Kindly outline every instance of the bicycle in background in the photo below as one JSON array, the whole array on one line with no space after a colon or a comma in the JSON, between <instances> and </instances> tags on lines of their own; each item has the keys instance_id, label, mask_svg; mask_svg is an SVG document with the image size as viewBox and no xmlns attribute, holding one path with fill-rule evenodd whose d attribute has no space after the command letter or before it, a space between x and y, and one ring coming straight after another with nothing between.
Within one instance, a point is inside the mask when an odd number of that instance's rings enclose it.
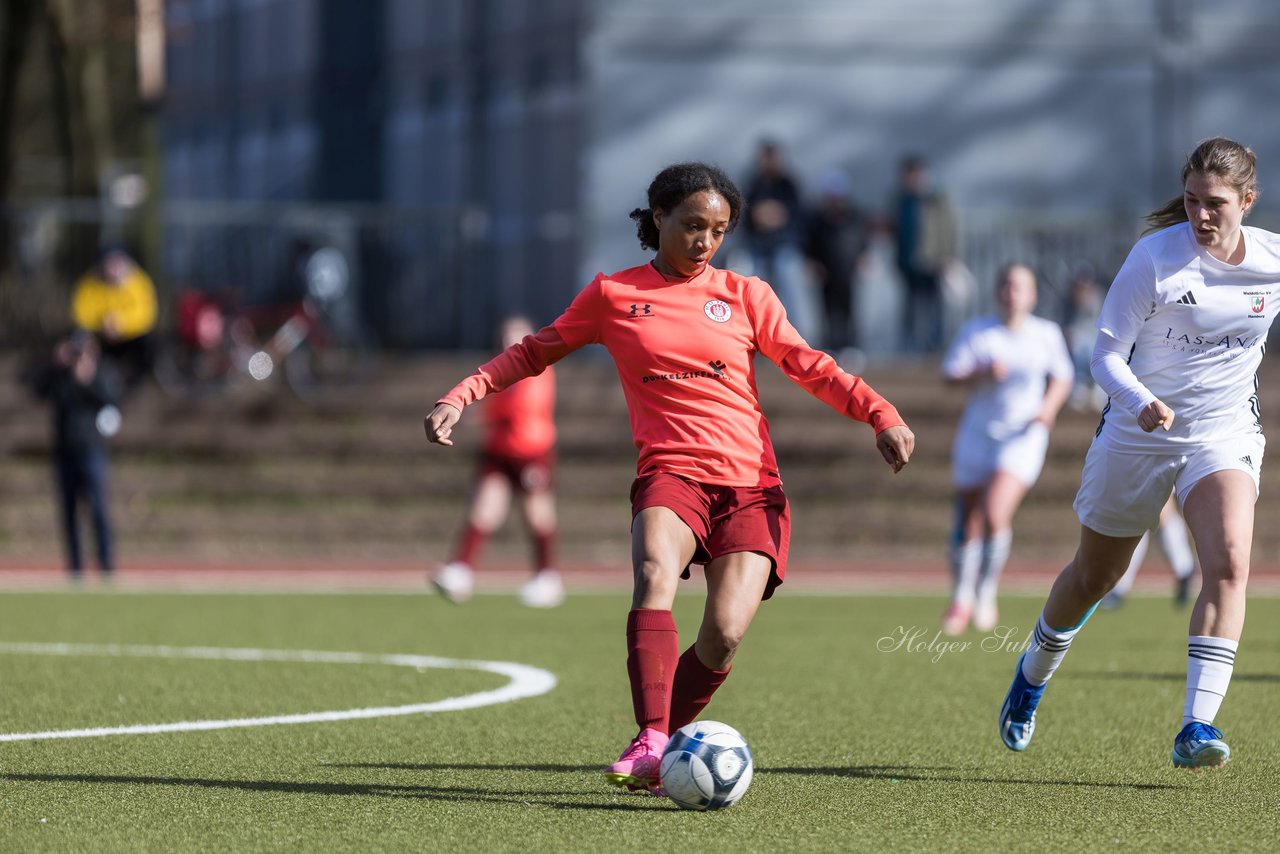
<instances>
[{"instance_id":1,"label":"bicycle in background","mask_svg":"<svg viewBox=\"0 0 1280 854\"><path fill-rule=\"evenodd\" d=\"M162 389L176 397L192 398L224 394L237 388L282 378L294 393L307 400L350 386L367 374L369 356L366 338L344 299L349 279L345 260L337 249L321 248L310 255L304 268L302 296L276 305L247 307L240 305L233 293L187 290L177 298L175 333L156 360L155 376Z\"/></svg>"}]
</instances>

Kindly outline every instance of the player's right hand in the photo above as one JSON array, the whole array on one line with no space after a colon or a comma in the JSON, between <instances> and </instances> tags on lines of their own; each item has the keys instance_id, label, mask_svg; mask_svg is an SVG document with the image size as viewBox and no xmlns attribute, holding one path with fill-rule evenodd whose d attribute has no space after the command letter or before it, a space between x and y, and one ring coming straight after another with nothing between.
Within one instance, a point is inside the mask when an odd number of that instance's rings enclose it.
<instances>
[{"instance_id":1,"label":"player's right hand","mask_svg":"<svg viewBox=\"0 0 1280 854\"><path fill-rule=\"evenodd\" d=\"M450 404L439 403L424 420L424 428L429 442L450 446L454 443L450 438L453 426L457 423L461 415L460 410Z\"/></svg>"},{"instance_id":2,"label":"player's right hand","mask_svg":"<svg viewBox=\"0 0 1280 854\"><path fill-rule=\"evenodd\" d=\"M876 443L878 449L887 463L891 466L895 475L907 465L915 447L915 438L913 433L905 424L884 429L877 437Z\"/></svg>"},{"instance_id":3,"label":"player's right hand","mask_svg":"<svg viewBox=\"0 0 1280 854\"><path fill-rule=\"evenodd\" d=\"M1167 432L1171 427L1174 421L1174 411L1158 399L1148 404L1138 415L1137 419L1140 427L1147 433L1153 432L1157 427L1161 427Z\"/></svg>"}]
</instances>

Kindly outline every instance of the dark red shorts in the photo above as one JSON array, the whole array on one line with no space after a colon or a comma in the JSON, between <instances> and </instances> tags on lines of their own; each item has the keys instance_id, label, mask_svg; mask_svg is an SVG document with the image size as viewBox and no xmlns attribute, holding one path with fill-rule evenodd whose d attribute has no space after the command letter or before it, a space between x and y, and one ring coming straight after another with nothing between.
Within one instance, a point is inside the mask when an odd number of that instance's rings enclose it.
<instances>
[{"instance_id":1,"label":"dark red shorts","mask_svg":"<svg viewBox=\"0 0 1280 854\"><path fill-rule=\"evenodd\" d=\"M631 488L633 518L644 508L659 506L672 510L693 532L697 545L691 564L705 564L715 558L735 552L752 551L767 555L774 564L762 598L767 600L785 579L790 537L790 518L788 502L781 486L761 487L737 487L698 483L679 476L661 472L638 477ZM681 577L688 578L691 571L686 567Z\"/></svg>"},{"instance_id":2,"label":"dark red shorts","mask_svg":"<svg viewBox=\"0 0 1280 854\"><path fill-rule=\"evenodd\" d=\"M546 491L552 487L555 468L555 455L553 449L541 454L519 457L485 452L481 457L479 471L479 478L492 474L499 474L505 477L517 491L528 494L534 494Z\"/></svg>"}]
</instances>

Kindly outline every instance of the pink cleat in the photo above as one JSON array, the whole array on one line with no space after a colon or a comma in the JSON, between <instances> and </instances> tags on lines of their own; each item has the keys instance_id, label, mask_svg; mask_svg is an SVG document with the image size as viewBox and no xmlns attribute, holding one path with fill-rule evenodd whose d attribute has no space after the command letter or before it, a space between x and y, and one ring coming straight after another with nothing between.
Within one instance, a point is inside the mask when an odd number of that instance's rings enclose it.
<instances>
[{"instance_id":1,"label":"pink cleat","mask_svg":"<svg viewBox=\"0 0 1280 854\"><path fill-rule=\"evenodd\" d=\"M633 791L640 790L652 792L660 788L659 770L662 754L669 739L668 735L654 728L645 728L633 740L617 761L605 770L605 780L616 786L625 787Z\"/></svg>"},{"instance_id":2,"label":"pink cleat","mask_svg":"<svg viewBox=\"0 0 1280 854\"><path fill-rule=\"evenodd\" d=\"M953 602L948 608L944 614L941 627L942 633L951 636L959 636L965 633L973 613L971 605Z\"/></svg>"}]
</instances>

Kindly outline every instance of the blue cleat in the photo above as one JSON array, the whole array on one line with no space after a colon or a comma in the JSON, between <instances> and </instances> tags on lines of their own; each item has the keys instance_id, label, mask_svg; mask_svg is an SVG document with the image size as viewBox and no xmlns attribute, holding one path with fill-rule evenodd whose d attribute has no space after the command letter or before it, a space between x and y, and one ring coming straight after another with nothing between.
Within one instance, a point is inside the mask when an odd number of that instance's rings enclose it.
<instances>
[{"instance_id":1,"label":"blue cleat","mask_svg":"<svg viewBox=\"0 0 1280 854\"><path fill-rule=\"evenodd\" d=\"M1035 727L1035 712L1047 685L1033 686L1024 678L1021 667L1025 653L1019 659L1014 678L1001 710L999 722L1001 739L1009 749L1020 752L1026 749L1032 737Z\"/></svg>"},{"instance_id":2,"label":"blue cleat","mask_svg":"<svg viewBox=\"0 0 1280 854\"><path fill-rule=\"evenodd\" d=\"M1222 732L1212 725L1194 721L1182 728L1176 737L1172 753L1174 767L1193 769L1209 767L1221 767L1229 761L1230 749L1224 741Z\"/></svg>"}]
</instances>

